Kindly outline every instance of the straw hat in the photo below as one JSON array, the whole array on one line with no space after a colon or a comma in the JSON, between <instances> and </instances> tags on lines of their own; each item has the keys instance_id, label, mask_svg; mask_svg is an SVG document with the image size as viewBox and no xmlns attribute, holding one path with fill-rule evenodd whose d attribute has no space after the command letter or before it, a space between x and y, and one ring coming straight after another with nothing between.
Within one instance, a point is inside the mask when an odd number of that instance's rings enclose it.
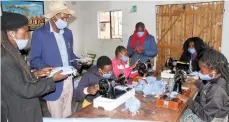
<instances>
[{"instance_id":1,"label":"straw hat","mask_svg":"<svg viewBox=\"0 0 229 122\"><path fill-rule=\"evenodd\" d=\"M43 16L49 19L53 17L54 16L59 13L63 13L73 15L75 12L72 10L68 8L67 7L67 3L64 1L55 1L51 2L49 6L49 11Z\"/></svg>"}]
</instances>

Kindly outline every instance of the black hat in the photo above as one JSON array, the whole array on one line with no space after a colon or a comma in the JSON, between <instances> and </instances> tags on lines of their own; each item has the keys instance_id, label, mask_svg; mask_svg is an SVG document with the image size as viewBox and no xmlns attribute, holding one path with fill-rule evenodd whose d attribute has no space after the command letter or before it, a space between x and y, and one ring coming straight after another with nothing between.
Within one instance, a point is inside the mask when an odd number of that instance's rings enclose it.
<instances>
[{"instance_id":1,"label":"black hat","mask_svg":"<svg viewBox=\"0 0 229 122\"><path fill-rule=\"evenodd\" d=\"M26 16L16 13L7 12L3 12L1 18L1 30L9 31L11 30L15 30L20 28L26 25L28 25L28 20Z\"/></svg>"}]
</instances>

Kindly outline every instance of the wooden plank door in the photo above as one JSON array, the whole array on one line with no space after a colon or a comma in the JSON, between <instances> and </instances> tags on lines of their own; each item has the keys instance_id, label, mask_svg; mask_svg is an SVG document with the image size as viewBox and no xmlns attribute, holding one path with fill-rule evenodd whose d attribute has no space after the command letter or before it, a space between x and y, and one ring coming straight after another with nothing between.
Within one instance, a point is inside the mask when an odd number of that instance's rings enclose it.
<instances>
[{"instance_id":1,"label":"wooden plank door","mask_svg":"<svg viewBox=\"0 0 229 122\"><path fill-rule=\"evenodd\" d=\"M156 36L158 43L157 42L158 49L157 66L157 70L161 70L164 65L166 60L170 57L177 59L179 59L181 55L182 51L182 47L185 40L190 37L197 36L201 38L208 43L213 46L217 49L220 49L222 37L222 22L223 18L224 2L210 2L208 3L177 4L175 5L161 5L156 7L157 10L156 27L157 36Z\"/></svg>"}]
</instances>

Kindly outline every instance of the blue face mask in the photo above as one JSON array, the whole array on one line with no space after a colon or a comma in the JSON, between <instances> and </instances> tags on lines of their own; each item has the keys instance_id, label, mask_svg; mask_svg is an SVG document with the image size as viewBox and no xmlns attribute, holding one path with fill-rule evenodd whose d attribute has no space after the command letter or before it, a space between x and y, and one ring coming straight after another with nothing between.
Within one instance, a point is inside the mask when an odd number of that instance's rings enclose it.
<instances>
[{"instance_id":1,"label":"blue face mask","mask_svg":"<svg viewBox=\"0 0 229 122\"><path fill-rule=\"evenodd\" d=\"M138 37L142 37L144 34L144 32L137 32Z\"/></svg>"},{"instance_id":2,"label":"blue face mask","mask_svg":"<svg viewBox=\"0 0 229 122\"><path fill-rule=\"evenodd\" d=\"M67 22L62 20L62 19L59 18L55 23L58 29L62 30L63 29L67 27Z\"/></svg>"},{"instance_id":3,"label":"blue face mask","mask_svg":"<svg viewBox=\"0 0 229 122\"><path fill-rule=\"evenodd\" d=\"M193 48L189 48L188 51L192 54L196 53L196 50Z\"/></svg>"},{"instance_id":4,"label":"blue face mask","mask_svg":"<svg viewBox=\"0 0 229 122\"><path fill-rule=\"evenodd\" d=\"M121 60L123 61L121 62L127 62L129 58L126 56L122 56Z\"/></svg>"},{"instance_id":5,"label":"blue face mask","mask_svg":"<svg viewBox=\"0 0 229 122\"><path fill-rule=\"evenodd\" d=\"M103 78L107 79L111 78L111 75L113 74L103 74Z\"/></svg>"},{"instance_id":6,"label":"blue face mask","mask_svg":"<svg viewBox=\"0 0 229 122\"><path fill-rule=\"evenodd\" d=\"M28 41L28 39L18 39L14 38L15 41L19 49L20 50L24 49L27 45ZM14 35L13 37L15 37Z\"/></svg>"},{"instance_id":7,"label":"blue face mask","mask_svg":"<svg viewBox=\"0 0 229 122\"><path fill-rule=\"evenodd\" d=\"M214 79L214 75L213 77L211 77L207 74L205 75L200 72L198 74L201 80L207 80L208 81Z\"/></svg>"}]
</instances>

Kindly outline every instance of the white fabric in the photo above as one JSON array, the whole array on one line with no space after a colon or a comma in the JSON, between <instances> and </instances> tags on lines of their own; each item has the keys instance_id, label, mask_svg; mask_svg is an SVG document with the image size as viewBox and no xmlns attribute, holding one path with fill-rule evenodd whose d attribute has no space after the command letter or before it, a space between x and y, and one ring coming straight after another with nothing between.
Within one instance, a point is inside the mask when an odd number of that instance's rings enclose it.
<instances>
[{"instance_id":1,"label":"white fabric","mask_svg":"<svg viewBox=\"0 0 229 122\"><path fill-rule=\"evenodd\" d=\"M73 74L74 76L74 68L71 66L66 66L62 67L59 67L53 68L49 76L50 77L51 77L57 72L61 71L62 70L61 74L64 75L69 75Z\"/></svg>"},{"instance_id":2,"label":"white fabric","mask_svg":"<svg viewBox=\"0 0 229 122\"><path fill-rule=\"evenodd\" d=\"M47 106L49 111L51 115L51 117L57 118L61 118L70 116L72 113L71 108L72 102L73 90L72 77L71 77L67 78L67 79L62 82L64 82L63 86L63 90L61 95L59 99L55 101L47 101Z\"/></svg>"},{"instance_id":3,"label":"white fabric","mask_svg":"<svg viewBox=\"0 0 229 122\"><path fill-rule=\"evenodd\" d=\"M89 88L88 87L84 88L84 91L83 91L85 95L88 95L89 94L87 90Z\"/></svg>"},{"instance_id":4,"label":"white fabric","mask_svg":"<svg viewBox=\"0 0 229 122\"><path fill-rule=\"evenodd\" d=\"M124 69L124 67L127 68L131 67L127 64L125 65L119 65L117 66L119 70L120 69Z\"/></svg>"}]
</instances>

